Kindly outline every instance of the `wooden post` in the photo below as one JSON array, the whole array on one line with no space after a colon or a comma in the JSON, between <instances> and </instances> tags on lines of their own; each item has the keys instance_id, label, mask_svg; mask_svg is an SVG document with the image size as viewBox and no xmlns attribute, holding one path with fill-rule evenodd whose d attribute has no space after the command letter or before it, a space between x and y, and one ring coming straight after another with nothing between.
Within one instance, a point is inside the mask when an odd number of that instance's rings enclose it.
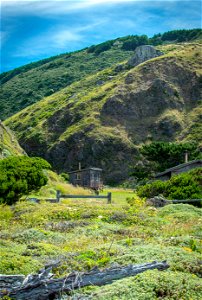
<instances>
[{"instance_id":1,"label":"wooden post","mask_svg":"<svg viewBox=\"0 0 202 300\"><path fill-rule=\"evenodd\" d=\"M108 197L107 195L108 201L107 203L110 204L111 202L111 197L112 199L111 195L111 192L108 192Z\"/></svg>"},{"instance_id":2,"label":"wooden post","mask_svg":"<svg viewBox=\"0 0 202 300\"><path fill-rule=\"evenodd\" d=\"M56 196L57 202L60 202L60 196L61 194L59 190L56 191Z\"/></svg>"}]
</instances>

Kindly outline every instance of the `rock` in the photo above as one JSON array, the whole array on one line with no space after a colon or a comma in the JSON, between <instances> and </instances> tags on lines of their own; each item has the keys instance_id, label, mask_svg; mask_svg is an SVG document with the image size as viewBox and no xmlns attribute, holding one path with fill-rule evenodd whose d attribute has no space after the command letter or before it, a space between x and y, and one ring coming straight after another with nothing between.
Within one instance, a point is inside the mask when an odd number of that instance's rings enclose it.
<instances>
[{"instance_id":1,"label":"rock","mask_svg":"<svg viewBox=\"0 0 202 300\"><path fill-rule=\"evenodd\" d=\"M153 58L163 55L163 52L160 51L155 49L153 46L147 45L142 45L144 46L140 46L135 49L135 55L129 59L131 60L128 61L128 65L133 66L133 67L136 66L141 63Z\"/></svg>"},{"instance_id":2,"label":"rock","mask_svg":"<svg viewBox=\"0 0 202 300\"><path fill-rule=\"evenodd\" d=\"M164 206L169 204L170 202L167 200L162 196L155 196L155 197L148 199L147 200L146 204L149 205L156 207L164 207Z\"/></svg>"},{"instance_id":3,"label":"rock","mask_svg":"<svg viewBox=\"0 0 202 300\"><path fill-rule=\"evenodd\" d=\"M116 73L123 71L125 67L124 66L123 64L120 64L116 66L114 70Z\"/></svg>"},{"instance_id":4,"label":"rock","mask_svg":"<svg viewBox=\"0 0 202 300\"><path fill-rule=\"evenodd\" d=\"M125 78L125 84L129 84L133 83L134 79L134 78L133 74L129 73Z\"/></svg>"}]
</instances>

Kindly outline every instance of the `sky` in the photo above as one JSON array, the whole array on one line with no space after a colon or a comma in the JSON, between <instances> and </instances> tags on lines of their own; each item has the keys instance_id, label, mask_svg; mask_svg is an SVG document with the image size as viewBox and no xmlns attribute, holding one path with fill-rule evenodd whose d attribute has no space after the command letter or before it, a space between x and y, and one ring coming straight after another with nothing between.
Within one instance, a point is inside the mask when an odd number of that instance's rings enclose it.
<instances>
[{"instance_id":1,"label":"sky","mask_svg":"<svg viewBox=\"0 0 202 300\"><path fill-rule=\"evenodd\" d=\"M1 8L0 15L1 19L0 26L1 38L0 42L1 54L1 73L35 61L56 55L81 49L111 39L123 36L135 34L146 34L150 37L154 34L176 29L188 29L201 27L201 1L196 0L91 0L52 0L46 1L42 0L23 0L19 1L5 0L1 0Z\"/></svg>"}]
</instances>

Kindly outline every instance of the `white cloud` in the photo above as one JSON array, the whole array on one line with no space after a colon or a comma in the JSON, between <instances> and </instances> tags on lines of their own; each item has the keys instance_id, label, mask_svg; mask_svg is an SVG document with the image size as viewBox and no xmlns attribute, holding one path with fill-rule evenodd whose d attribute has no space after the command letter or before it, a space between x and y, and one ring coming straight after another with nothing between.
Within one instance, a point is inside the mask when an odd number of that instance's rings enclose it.
<instances>
[{"instance_id":1,"label":"white cloud","mask_svg":"<svg viewBox=\"0 0 202 300\"><path fill-rule=\"evenodd\" d=\"M45 54L51 49L56 51L60 53L64 51L69 51L73 45L79 46L81 42L85 40L86 36L86 31L90 29L106 22L106 19L102 19L91 23L84 26L70 27L66 27L62 26L56 28L52 28L47 32L31 38L27 40L20 46L16 50L14 56L17 57L34 57L38 55Z\"/></svg>"},{"instance_id":2,"label":"white cloud","mask_svg":"<svg viewBox=\"0 0 202 300\"><path fill-rule=\"evenodd\" d=\"M131 2L152 2L150 3L157 2L169 2L190 1L188 0L48 0L50 1L44 0L1 0L2 10L6 11L7 16L12 15L32 14L33 15L49 15L64 14L70 12L77 11L88 8L103 5L117 4Z\"/></svg>"}]
</instances>

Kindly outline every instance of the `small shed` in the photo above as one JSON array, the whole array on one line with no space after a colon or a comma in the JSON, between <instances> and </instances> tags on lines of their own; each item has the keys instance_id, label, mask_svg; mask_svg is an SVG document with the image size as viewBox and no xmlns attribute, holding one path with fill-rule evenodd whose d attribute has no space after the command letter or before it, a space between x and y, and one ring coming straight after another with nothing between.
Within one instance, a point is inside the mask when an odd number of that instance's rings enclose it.
<instances>
[{"instance_id":1,"label":"small shed","mask_svg":"<svg viewBox=\"0 0 202 300\"><path fill-rule=\"evenodd\" d=\"M90 168L80 169L79 169L75 171L68 172L69 176L70 183L74 184L72 185L77 185L93 189L94 190L99 190L103 188L102 173L102 169L93 167L88 167Z\"/></svg>"},{"instance_id":2,"label":"small shed","mask_svg":"<svg viewBox=\"0 0 202 300\"><path fill-rule=\"evenodd\" d=\"M198 159L200 160L196 160L184 163L168 169L163 172L160 173L155 176L156 179L164 181L168 180L174 175L176 175L185 172L190 171L192 169L202 167L202 160Z\"/></svg>"}]
</instances>

